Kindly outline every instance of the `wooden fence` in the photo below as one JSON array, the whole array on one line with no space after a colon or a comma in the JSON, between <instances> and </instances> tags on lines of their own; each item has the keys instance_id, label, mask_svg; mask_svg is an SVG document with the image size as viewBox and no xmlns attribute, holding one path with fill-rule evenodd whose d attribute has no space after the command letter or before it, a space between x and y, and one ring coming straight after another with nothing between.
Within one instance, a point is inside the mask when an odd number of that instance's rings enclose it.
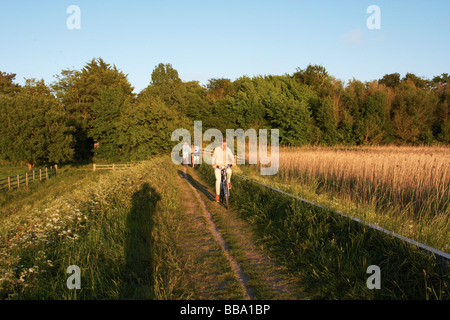
<instances>
[{"instance_id":1,"label":"wooden fence","mask_svg":"<svg viewBox=\"0 0 450 320\"><path fill-rule=\"evenodd\" d=\"M29 171L25 173L4 178L0 179L0 191L3 190L15 188L19 189L22 187L28 187L30 183L33 183L37 181L43 181L47 180L53 176L57 174L58 169L57 165L46 168L37 170Z\"/></svg>"}]
</instances>

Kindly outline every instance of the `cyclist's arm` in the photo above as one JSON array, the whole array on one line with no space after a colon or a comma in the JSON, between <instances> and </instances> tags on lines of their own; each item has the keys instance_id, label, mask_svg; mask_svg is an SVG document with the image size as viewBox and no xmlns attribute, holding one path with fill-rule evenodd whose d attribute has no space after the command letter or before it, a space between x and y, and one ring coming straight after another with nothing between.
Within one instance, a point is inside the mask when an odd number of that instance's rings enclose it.
<instances>
[{"instance_id":1,"label":"cyclist's arm","mask_svg":"<svg viewBox=\"0 0 450 320\"><path fill-rule=\"evenodd\" d=\"M231 166L233 167L236 166L236 160L233 154L233 153L230 148L227 148L227 154L228 162L231 162Z\"/></svg>"},{"instance_id":2,"label":"cyclist's arm","mask_svg":"<svg viewBox=\"0 0 450 320\"><path fill-rule=\"evenodd\" d=\"M211 159L212 160L211 163L213 168L216 168L216 149L214 149L213 155Z\"/></svg>"}]
</instances>

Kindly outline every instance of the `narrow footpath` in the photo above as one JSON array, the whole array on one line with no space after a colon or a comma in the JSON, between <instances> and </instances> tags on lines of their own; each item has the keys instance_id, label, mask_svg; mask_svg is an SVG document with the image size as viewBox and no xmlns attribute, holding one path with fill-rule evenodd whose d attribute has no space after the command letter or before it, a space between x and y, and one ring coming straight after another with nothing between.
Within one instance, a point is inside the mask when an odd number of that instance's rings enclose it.
<instances>
[{"instance_id":1,"label":"narrow footpath","mask_svg":"<svg viewBox=\"0 0 450 320\"><path fill-rule=\"evenodd\" d=\"M184 238L183 249L189 256L190 281L197 286L198 299L245 299L249 300L262 299L287 300L307 299L307 295L302 290L294 277L268 257L260 247L250 226L231 208L227 210L223 205L215 202L213 188L207 185L196 170L190 167L181 167L178 171L178 181L186 216L189 221L189 236Z\"/></svg>"}]
</instances>

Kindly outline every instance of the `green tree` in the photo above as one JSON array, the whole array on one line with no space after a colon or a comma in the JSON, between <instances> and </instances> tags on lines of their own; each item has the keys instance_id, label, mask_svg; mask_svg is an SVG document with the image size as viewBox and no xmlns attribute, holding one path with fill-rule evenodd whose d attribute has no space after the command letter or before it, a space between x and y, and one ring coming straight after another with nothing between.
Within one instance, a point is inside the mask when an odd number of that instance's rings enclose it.
<instances>
[{"instance_id":1,"label":"green tree","mask_svg":"<svg viewBox=\"0 0 450 320\"><path fill-rule=\"evenodd\" d=\"M431 81L429 81L420 77L419 77L412 73L407 73L403 79L401 80L404 81L410 81L414 84L416 88L425 90L429 88L431 83Z\"/></svg>"},{"instance_id":2,"label":"green tree","mask_svg":"<svg viewBox=\"0 0 450 320\"><path fill-rule=\"evenodd\" d=\"M384 85L388 87L395 88L400 84L400 74L398 73L391 73L393 74L388 74L384 75L382 79L378 80L379 83Z\"/></svg>"},{"instance_id":3,"label":"green tree","mask_svg":"<svg viewBox=\"0 0 450 320\"><path fill-rule=\"evenodd\" d=\"M167 107L172 108L184 116L186 116L190 113L194 115L196 114L196 110L191 109L199 102L206 101L204 96L205 92L196 81L185 83L179 78L177 70L174 69L171 64L166 64L160 63L152 72L151 77L151 81L149 85L139 93L139 97L150 96L155 98L158 97L162 100Z\"/></svg>"},{"instance_id":4,"label":"green tree","mask_svg":"<svg viewBox=\"0 0 450 320\"><path fill-rule=\"evenodd\" d=\"M133 96L133 88L129 82L126 75L115 67L105 62L101 57L97 59L93 59L83 67L81 71L71 70L63 70L60 76L57 76L57 80L52 87L58 98L65 106L67 113L67 120L69 125L75 127L74 137L75 141L75 159L79 161L82 160L89 160L93 155L93 151L95 140L88 134L91 128L93 117L93 107L95 101L104 90L116 88L121 91L126 95Z\"/></svg>"},{"instance_id":5,"label":"green tree","mask_svg":"<svg viewBox=\"0 0 450 320\"><path fill-rule=\"evenodd\" d=\"M140 98L134 103L128 104L121 117L122 119L119 129L120 133L119 145L120 144L124 155L127 159L136 160L143 160L148 158L153 155L167 152L171 150L175 142L171 142L171 135L174 130L180 128L185 128L187 123L186 119L179 116L177 112L169 107L159 98L147 95Z\"/></svg>"},{"instance_id":6,"label":"green tree","mask_svg":"<svg viewBox=\"0 0 450 320\"><path fill-rule=\"evenodd\" d=\"M321 98L332 95L333 89L333 77L329 75L325 68L319 65L308 65L306 69L297 68L297 70L292 77L297 81L311 87L317 94Z\"/></svg>"},{"instance_id":7,"label":"green tree","mask_svg":"<svg viewBox=\"0 0 450 320\"><path fill-rule=\"evenodd\" d=\"M13 94L19 91L20 89L20 85L13 82L16 76L16 74L10 74L0 71L0 95L9 94Z\"/></svg>"},{"instance_id":8,"label":"green tree","mask_svg":"<svg viewBox=\"0 0 450 320\"><path fill-rule=\"evenodd\" d=\"M391 112L391 119L394 132L398 142L409 143L431 143L433 139L433 133L432 129L433 123L433 115L436 114L436 109L439 104L439 98L431 91L417 88L412 80L406 80L401 83L397 89Z\"/></svg>"},{"instance_id":9,"label":"green tree","mask_svg":"<svg viewBox=\"0 0 450 320\"><path fill-rule=\"evenodd\" d=\"M315 119L317 127L319 128L321 133L320 144L333 145L338 143L338 135L336 123L336 118L335 120L331 98L324 98L321 102L317 111L317 115Z\"/></svg>"},{"instance_id":10,"label":"green tree","mask_svg":"<svg viewBox=\"0 0 450 320\"><path fill-rule=\"evenodd\" d=\"M227 97L228 96L233 95L234 91L234 86L233 82L229 79L225 78L212 78L208 80L207 89L208 89L207 93L207 96L208 100L223 99Z\"/></svg>"},{"instance_id":11,"label":"green tree","mask_svg":"<svg viewBox=\"0 0 450 320\"><path fill-rule=\"evenodd\" d=\"M121 146L119 142L121 140L119 128L123 111L128 108L128 104L132 103L132 97L127 93L123 92L120 87L104 89L95 100L92 109L92 118L88 134L93 140L97 142L95 149L95 154L101 158L117 161L122 157L121 150Z\"/></svg>"},{"instance_id":12,"label":"green tree","mask_svg":"<svg viewBox=\"0 0 450 320\"><path fill-rule=\"evenodd\" d=\"M365 84L358 80L352 79L344 89L343 100L343 109L346 110L346 123L340 123L336 126L341 129L340 136L345 135L351 143L360 144L364 143L364 126L363 122L364 110L364 104L367 96L367 92ZM352 126L351 133L344 131L348 131L350 122Z\"/></svg>"},{"instance_id":13,"label":"green tree","mask_svg":"<svg viewBox=\"0 0 450 320\"><path fill-rule=\"evenodd\" d=\"M385 112L386 100L386 94L383 92L378 90L372 94L368 95L363 105L364 107L363 109L361 123L362 131L364 134L364 144L378 144L382 142L386 131L386 116Z\"/></svg>"},{"instance_id":14,"label":"green tree","mask_svg":"<svg viewBox=\"0 0 450 320\"><path fill-rule=\"evenodd\" d=\"M182 82L180 78L179 79L178 71L172 67L173 66L169 63L167 64L159 63L152 72L151 77L152 82L151 84L156 86L158 85L175 84L180 83Z\"/></svg>"},{"instance_id":15,"label":"green tree","mask_svg":"<svg viewBox=\"0 0 450 320\"><path fill-rule=\"evenodd\" d=\"M65 116L65 112L62 106L53 95L50 90L45 84L43 80L37 81L31 79L26 81L25 86L13 96L0 95L1 120L0 127L0 152L6 160L15 161L23 161L27 163L30 169L34 164L53 163L58 163L71 160L73 155L72 140L72 129L66 125Z\"/></svg>"}]
</instances>

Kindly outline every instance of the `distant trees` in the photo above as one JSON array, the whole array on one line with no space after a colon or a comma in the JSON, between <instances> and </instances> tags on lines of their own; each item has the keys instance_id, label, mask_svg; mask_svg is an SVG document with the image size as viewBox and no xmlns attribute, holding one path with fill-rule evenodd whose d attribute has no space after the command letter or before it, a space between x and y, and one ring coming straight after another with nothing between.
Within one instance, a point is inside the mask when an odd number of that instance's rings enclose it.
<instances>
[{"instance_id":1,"label":"distant trees","mask_svg":"<svg viewBox=\"0 0 450 320\"><path fill-rule=\"evenodd\" d=\"M103 139L97 134L100 132L93 127L93 122L99 115L98 111L94 116L93 111L95 101L101 97L105 99L103 92L107 89L111 94L111 90L115 90L125 96L132 96L133 88L129 82L126 75L114 66L109 65L102 58L93 59L83 67L81 71L71 70L63 70L52 87L61 103L64 105L67 111L67 123L75 128L74 138L75 140L75 160L89 160L93 155L93 149L95 142L101 142L97 139ZM97 102L97 110L101 109L100 102ZM107 109L107 105L102 108Z\"/></svg>"},{"instance_id":2,"label":"distant trees","mask_svg":"<svg viewBox=\"0 0 450 320\"><path fill-rule=\"evenodd\" d=\"M143 160L153 155L169 152L173 146L171 139L171 135L174 130L179 128L186 127L187 123L183 123L181 118L177 112L169 107L159 98L146 95L135 101L135 103L129 105L123 110L122 119L118 132L120 136L119 141L125 159L136 160Z\"/></svg>"},{"instance_id":3,"label":"distant trees","mask_svg":"<svg viewBox=\"0 0 450 320\"><path fill-rule=\"evenodd\" d=\"M63 70L49 87L42 81L28 80L23 88L14 82L15 75L0 72L0 157L5 160L26 161L31 167L35 162L88 161L94 156L115 161L145 158L158 153L170 151L173 143L170 138L172 131L178 128L193 129L193 121L202 120L204 130L215 127L225 133L225 129L279 129L281 144L294 145L317 144L329 145L344 144L350 145L371 144L415 144L450 143L450 98L449 75L444 73L429 80L408 72L402 79L399 73L387 74L378 80L363 82L353 79L346 84L330 75L323 66L310 65L303 69L299 68L291 75L243 76L233 81L225 78L213 78L203 87L196 81L183 82L171 64L158 64L152 72L148 86L136 95L127 77L122 71L100 58L89 61L81 70Z\"/></svg>"},{"instance_id":4,"label":"distant trees","mask_svg":"<svg viewBox=\"0 0 450 320\"><path fill-rule=\"evenodd\" d=\"M133 89L126 76L114 66L108 64L99 58L88 63L80 73L75 73L75 80L67 87L62 96L63 103L71 105L72 120L78 128L79 155L85 158L95 154L96 157L115 161L135 159L140 160L160 152L165 152L172 143L170 139L171 133L176 127L181 125L182 113L186 95L189 90L185 89L176 70L169 65L159 64L152 73L150 85L137 96L133 93ZM64 78L64 82L58 81L59 87L68 80Z\"/></svg>"},{"instance_id":5,"label":"distant trees","mask_svg":"<svg viewBox=\"0 0 450 320\"><path fill-rule=\"evenodd\" d=\"M10 86L0 94L0 110L1 114L0 127L0 154L4 160L26 162L30 168L37 163L57 163L71 160L73 155L72 138L73 128L67 125L65 118L66 113L62 105L58 102L44 82L31 79L26 81L25 87Z\"/></svg>"},{"instance_id":6,"label":"distant trees","mask_svg":"<svg viewBox=\"0 0 450 320\"><path fill-rule=\"evenodd\" d=\"M0 71L0 94L3 95L13 94L19 91L21 86L13 82L16 76L16 74L10 74L3 72Z\"/></svg>"}]
</instances>

